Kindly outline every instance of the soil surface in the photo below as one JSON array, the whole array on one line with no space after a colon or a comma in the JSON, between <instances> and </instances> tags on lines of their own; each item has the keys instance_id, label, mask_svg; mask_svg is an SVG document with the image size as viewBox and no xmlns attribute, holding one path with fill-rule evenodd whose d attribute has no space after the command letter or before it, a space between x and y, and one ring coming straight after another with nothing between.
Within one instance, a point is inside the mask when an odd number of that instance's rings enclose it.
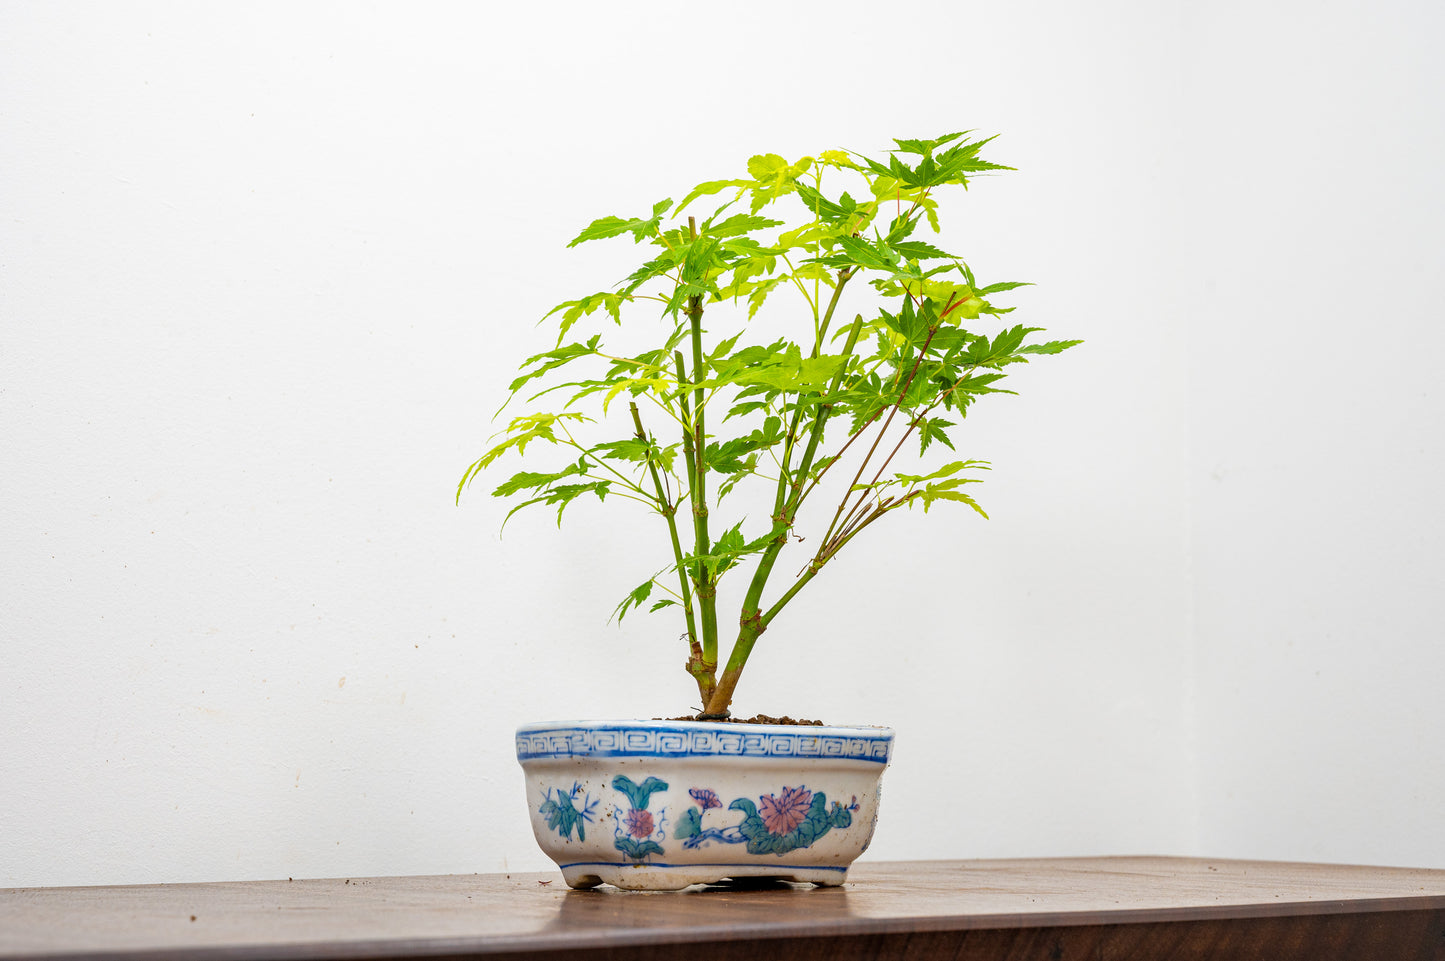
<instances>
[{"instance_id":1,"label":"soil surface","mask_svg":"<svg viewBox=\"0 0 1445 961\"><path fill-rule=\"evenodd\" d=\"M693 715L655 720L692 721L704 721L712 723L785 725L818 726L824 726L824 722L818 720L804 719L795 719L788 716L776 717L760 714L747 718L730 717L726 718L704 717Z\"/></svg>"}]
</instances>

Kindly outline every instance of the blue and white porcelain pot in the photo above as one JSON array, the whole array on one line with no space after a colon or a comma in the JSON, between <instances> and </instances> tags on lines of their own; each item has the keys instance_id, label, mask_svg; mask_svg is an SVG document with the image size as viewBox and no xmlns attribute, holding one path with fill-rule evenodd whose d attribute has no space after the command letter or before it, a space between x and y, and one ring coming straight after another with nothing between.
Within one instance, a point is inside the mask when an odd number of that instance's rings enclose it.
<instances>
[{"instance_id":1,"label":"blue and white porcelain pot","mask_svg":"<svg viewBox=\"0 0 1445 961\"><path fill-rule=\"evenodd\" d=\"M524 770L532 826L540 847L558 864L569 887L585 888L607 883L626 889L669 890L731 878L773 878L827 885L843 884L849 864L867 849L876 822L881 776L891 754L894 732L887 728L733 724L681 721L542 722L521 727L516 735L517 757Z\"/></svg>"}]
</instances>

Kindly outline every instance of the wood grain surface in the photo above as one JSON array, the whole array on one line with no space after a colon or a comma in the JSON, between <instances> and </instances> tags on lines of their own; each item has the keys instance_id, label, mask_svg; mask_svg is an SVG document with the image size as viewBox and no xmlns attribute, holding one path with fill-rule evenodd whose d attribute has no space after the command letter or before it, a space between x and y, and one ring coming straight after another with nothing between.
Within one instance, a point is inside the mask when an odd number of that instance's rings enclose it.
<instances>
[{"instance_id":1,"label":"wood grain surface","mask_svg":"<svg viewBox=\"0 0 1445 961\"><path fill-rule=\"evenodd\" d=\"M1117 858L859 863L841 889L781 884L765 889L701 886L676 894L567 890L557 873L211 883L117 887L0 889L0 958L60 957L250 959L462 957L640 961L683 957L722 961L766 958L842 961L879 958L1080 961L1105 959L1374 961L1445 961L1445 871L1176 858Z\"/></svg>"}]
</instances>

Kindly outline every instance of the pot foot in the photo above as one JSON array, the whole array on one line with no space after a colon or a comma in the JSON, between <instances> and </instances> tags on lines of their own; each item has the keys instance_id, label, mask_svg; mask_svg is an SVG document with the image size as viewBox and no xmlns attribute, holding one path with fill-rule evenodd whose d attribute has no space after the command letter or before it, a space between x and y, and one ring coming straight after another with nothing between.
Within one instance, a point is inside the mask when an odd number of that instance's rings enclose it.
<instances>
[{"instance_id":1,"label":"pot foot","mask_svg":"<svg viewBox=\"0 0 1445 961\"><path fill-rule=\"evenodd\" d=\"M599 886L604 883L602 878L594 874L582 874L570 875L564 871L564 880L569 888L580 890L590 889Z\"/></svg>"}]
</instances>

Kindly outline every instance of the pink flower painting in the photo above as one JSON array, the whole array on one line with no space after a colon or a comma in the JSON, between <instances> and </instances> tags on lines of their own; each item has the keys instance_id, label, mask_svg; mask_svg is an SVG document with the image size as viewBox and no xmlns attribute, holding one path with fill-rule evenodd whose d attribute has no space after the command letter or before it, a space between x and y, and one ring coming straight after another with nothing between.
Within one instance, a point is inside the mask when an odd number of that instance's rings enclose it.
<instances>
[{"instance_id":1,"label":"pink flower painting","mask_svg":"<svg viewBox=\"0 0 1445 961\"><path fill-rule=\"evenodd\" d=\"M812 792L804 787L794 788L783 787L782 796L766 795L760 798L759 813L769 834L784 835L794 830L806 818L812 799Z\"/></svg>"},{"instance_id":2,"label":"pink flower painting","mask_svg":"<svg viewBox=\"0 0 1445 961\"><path fill-rule=\"evenodd\" d=\"M654 824L652 815L648 810L635 808L629 810L625 818L626 828L629 834L638 839L648 838L654 831Z\"/></svg>"}]
</instances>

